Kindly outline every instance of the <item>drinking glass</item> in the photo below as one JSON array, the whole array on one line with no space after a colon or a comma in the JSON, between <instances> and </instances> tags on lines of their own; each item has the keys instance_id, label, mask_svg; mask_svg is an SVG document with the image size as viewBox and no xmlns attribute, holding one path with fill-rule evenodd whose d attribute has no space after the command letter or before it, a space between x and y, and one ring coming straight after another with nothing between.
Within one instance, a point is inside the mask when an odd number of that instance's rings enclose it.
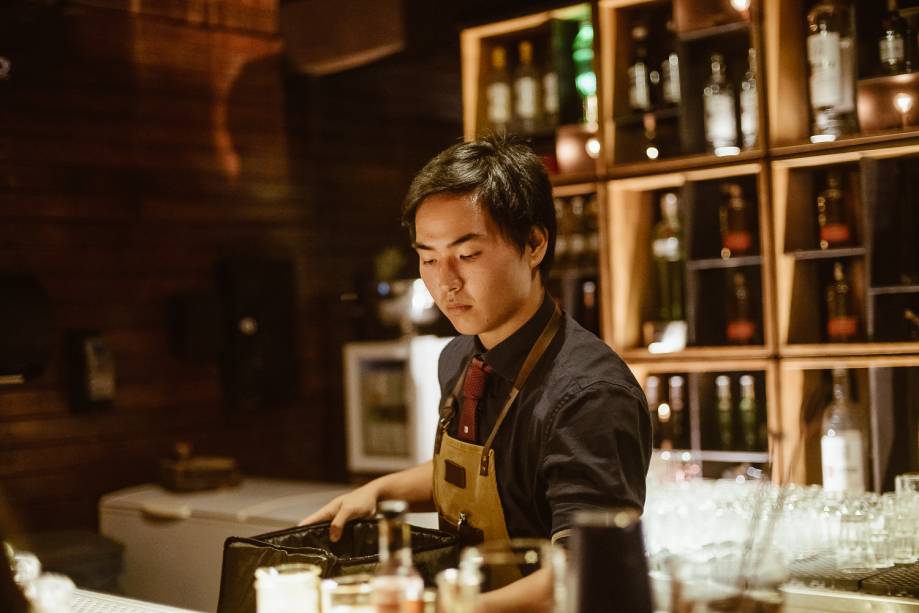
<instances>
[{"instance_id":1,"label":"drinking glass","mask_svg":"<svg viewBox=\"0 0 919 613\"><path fill-rule=\"evenodd\" d=\"M257 613L319 613L319 577L321 570L318 566L310 564L285 564L277 566L258 568L255 572L255 583L257 595Z\"/></svg>"},{"instance_id":2,"label":"drinking glass","mask_svg":"<svg viewBox=\"0 0 919 613\"><path fill-rule=\"evenodd\" d=\"M870 539L871 529L866 505L862 497L854 497L843 501L840 510L840 534L839 545L836 550L836 565L841 572L858 573L870 571L873 567L874 556L870 546Z\"/></svg>"},{"instance_id":3,"label":"drinking glass","mask_svg":"<svg viewBox=\"0 0 919 613\"><path fill-rule=\"evenodd\" d=\"M437 613L475 613L480 590L481 576L477 569L467 564L460 569L452 568L439 572L435 579L437 587Z\"/></svg>"},{"instance_id":4,"label":"drinking glass","mask_svg":"<svg viewBox=\"0 0 919 613\"><path fill-rule=\"evenodd\" d=\"M479 546L467 548L461 556L461 568L477 570L481 575L480 591L487 592L499 588L542 569L546 570L547 591L551 600L556 600L555 588L556 580L555 576L560 547L552 545L546 539L511 539L506 542L497 541L487 542Z\"/></svg>"},{"instance_id":5,"label":"drinking glass","mask_svg":"<svg viewBox=\"0 0 919 613\"><path fill-rule=\"evenodd\" d=\"M376 609L371 605L372 590L371 585L372 575L366 574L356 574L332 578L323 580L320 585L322 608L322 613L373 613Z\"/></svg>"}]
</instances>

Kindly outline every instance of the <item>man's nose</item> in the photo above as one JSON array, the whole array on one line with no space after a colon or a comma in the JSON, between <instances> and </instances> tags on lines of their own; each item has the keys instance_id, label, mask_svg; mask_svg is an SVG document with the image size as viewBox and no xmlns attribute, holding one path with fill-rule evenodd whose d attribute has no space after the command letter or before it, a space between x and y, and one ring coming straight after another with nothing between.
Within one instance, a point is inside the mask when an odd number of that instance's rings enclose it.
<instances>
[{"instance_id":1,"label":"man's nose","mask_svg":"<svg viewBox=\"0 0 919 613\"><path fill-rule=\"evenodd\" d=\"M462 285L462 281L454 266L448 261L439 263L438 270L438 287L443 292L449 293L454 292L460 289Z\"/></svg>"}]
</instances>

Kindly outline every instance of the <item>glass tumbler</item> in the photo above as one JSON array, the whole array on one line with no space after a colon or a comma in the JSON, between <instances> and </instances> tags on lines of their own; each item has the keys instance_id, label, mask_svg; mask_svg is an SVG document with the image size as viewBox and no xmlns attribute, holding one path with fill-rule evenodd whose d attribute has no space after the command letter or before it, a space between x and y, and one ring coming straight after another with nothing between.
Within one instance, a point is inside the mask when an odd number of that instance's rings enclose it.
<instances>
[{"instance_id":1,"label":"glass tumbler","mask_svg":"<svg viewBox=\"0 0 919 613\"><path fill-rule=\"evenodd\" d=\"M320 587L322 607L322 613L374 613L375 609L371 602L372 590L371 585L372 575L366 574L356 574L322 580Z\"/></svg>"},{"instance_id":2,"label":"glass tumbler","mask_svg":"<svg viewBox=\"0 0 919 613\"><path fill-rule=\"evenodd\" d=\"M318 566L310 564L286 564L277 566L258 568L255 572L256 602L257 613L319 613L319 577L321 570Z\"/></svg>"}]
</instances>

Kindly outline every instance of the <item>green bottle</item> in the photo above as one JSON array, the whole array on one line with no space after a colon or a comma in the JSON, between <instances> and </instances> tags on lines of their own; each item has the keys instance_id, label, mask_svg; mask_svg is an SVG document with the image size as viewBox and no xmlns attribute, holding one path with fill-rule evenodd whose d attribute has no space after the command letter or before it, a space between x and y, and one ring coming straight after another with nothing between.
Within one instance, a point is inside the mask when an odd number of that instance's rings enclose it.
<instances>
[{"instance_id":1,"label":"green bottle","mask_svg":"<svg viewBox=\"0 0 919 613\"><path fill-rule=\"evenodd\" d=\"M598 120L597 81L593 63L594 57L594 32L591 20L587 19L580 22L578 31L574 39L572 48L575 73L575 86L582 98L584 107L583 123L596 124Z\"/></svg>"},{"instance_id":2,"label":"green bottle","mask_svg":"<svg viewBox=\"0 0 919 613\"><path fill-rule=\"evenodd\" d=\"M723 450L729 450L733 448L733 408L730 385L730 378L726 375L720 375L715 379L717 394L716 393L717 403L716 401L720 448Z\"/></svg>"},{"instance_id":3,"label":"green bottle","mask_svg":"<svg viewBox=\"0 0 919 613\"><path fill-rule=\"evenodd\" d=\"M744 375L740 378L741 392L741 398L738 407L740 418L742 437L743 448L748 451L755 451L760 449L757 421L757 406L755 397L754 378L749 375Z\"/></svg>"}]
</instances>

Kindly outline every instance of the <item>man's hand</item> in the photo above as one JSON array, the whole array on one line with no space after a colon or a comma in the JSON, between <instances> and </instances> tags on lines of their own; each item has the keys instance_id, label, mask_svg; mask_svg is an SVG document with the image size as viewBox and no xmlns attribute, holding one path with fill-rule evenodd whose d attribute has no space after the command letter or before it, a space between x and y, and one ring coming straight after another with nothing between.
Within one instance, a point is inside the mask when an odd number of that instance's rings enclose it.
<instances>
[{"instance_id":1,"label":"man's hand","mask_svg":"<svg viewBox=\"0 0 919 613\"><path fill-rule=\"evenodd\" d=\"M351 519L369 517L375 514L379 493L378 486L372 482L345 494L338 496L316 512L300 521L299 525L307 525L331 520L330 533L330 539L334 542L339 540L346 522Z\"/></svg>"}]
</instances>

